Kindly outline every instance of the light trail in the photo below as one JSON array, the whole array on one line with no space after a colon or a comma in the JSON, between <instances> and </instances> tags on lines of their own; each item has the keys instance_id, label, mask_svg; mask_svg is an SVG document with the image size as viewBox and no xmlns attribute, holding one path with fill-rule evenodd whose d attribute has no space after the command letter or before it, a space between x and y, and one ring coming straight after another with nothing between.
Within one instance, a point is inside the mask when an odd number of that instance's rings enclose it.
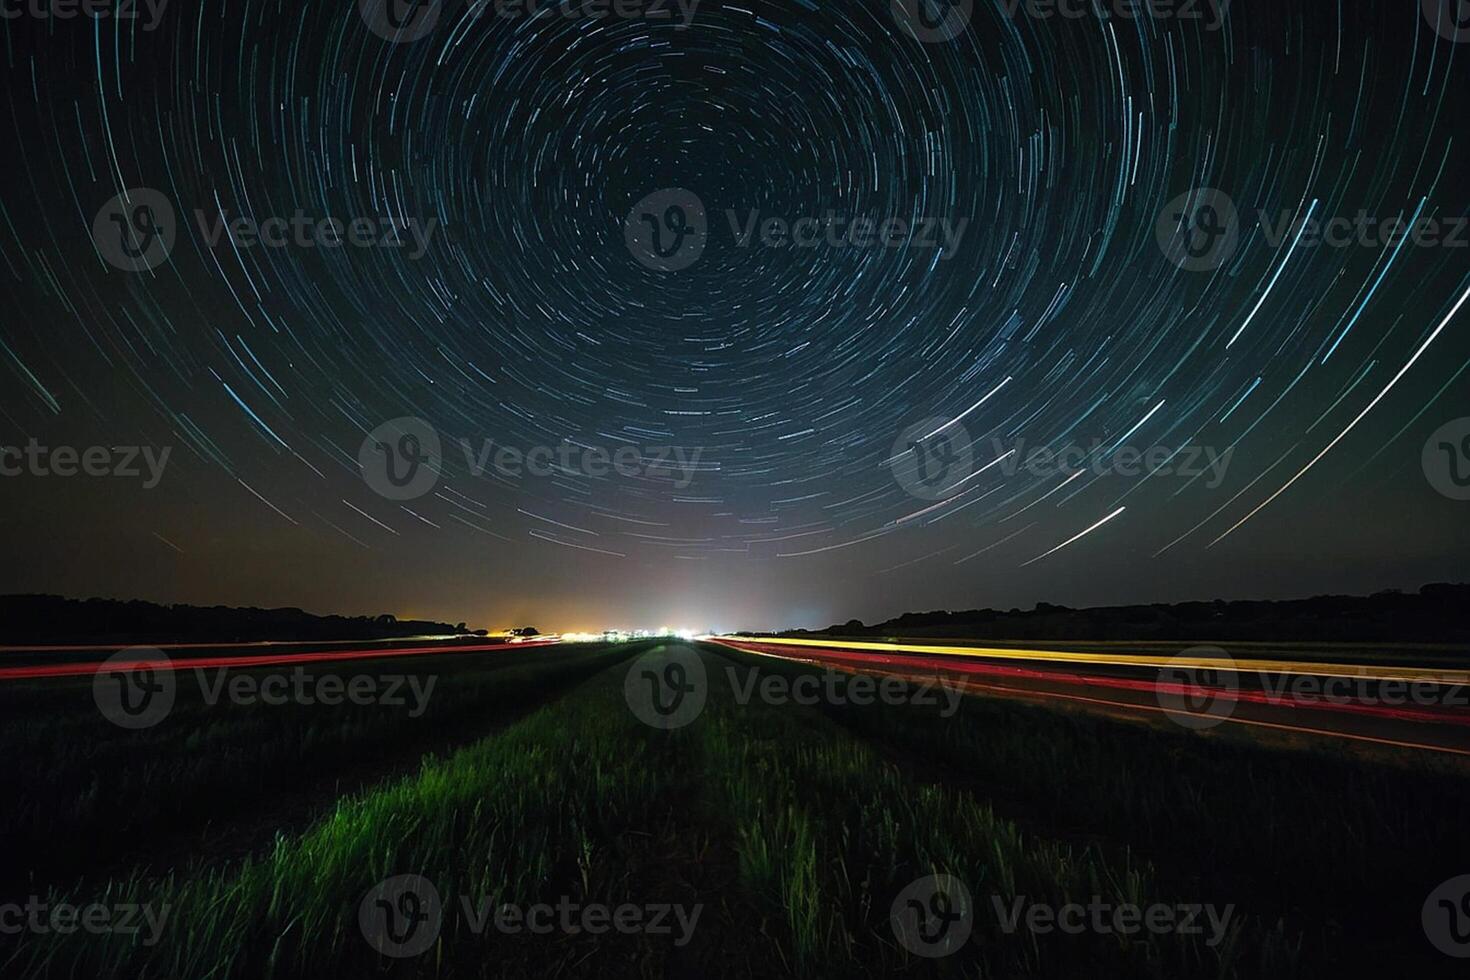
<instances>
[{"instance_id":1,"label":"light trail","mask_svg":"<svg viewBox=\"0 0 1470 980\"><path fill-rule=\"evenodd\" d=\"M1159 695L1166 694L1187 697L1211 696L1219 700L1260 705L1346 712L1357 715L1368 715L1387 720L1421 723L1442 723L1470 727L1470 711L1457 711L1438 708L1403 707L1360 702L1309 693L1245 689L1232 690L1182 681L1111 677L962 661L934 659L905 661L855 653L840 659L828 657L794 657L764 649L760 643L748 644L716 640L736 649L791 661L859 670L882 667L887 674L922 666L931 674L898 673L905 677L944 675L966 684L972 675L1066 683ZM1020 694L1051 694L1030 688L995 688ZM1180 669L1172 663L1170 669Z\"/></svg>"},{"instance_id":2,"label":"light trail","mask_svg":"<svg viewBox=\"0 0 1470 980\"><path fill-rule=\"evenodd\" d=\"M1284 493L1311 469L1350 433L1388 394L1427 350L1470 298L1470 289L1467 289L1444 318L1388 383L1350 423L1309 462L1279 489L1263 501L1210 543L1210 548L1243 525Z\"/></svg>"},{"instance_id":3,"label":"light trail","mask_svg":"<svg viewBox=\"0 0 1470 980\"><path fill-rule=\"evenodd\" d=\"M1110 514L1085 530L1058 545L1046 552L1027 562L1023 563L1022 567L1028 566L1049 556L1064 548L1101 527L1124 512L1127 508L1120 506ZM1068 482L1084 471L1079 470Z\"/></svg>"},{"instance_id":4,"label":"light trail","mask_svg":"<svg viewBox=\"0 0 1470 980\"><path fill-rule=\"evenodd\" d=\"M813 653L842 652L840 645L818 641L712 638L714 642L742 652L851 672L877 672L911 681L933 681L942 672L979 673L1117 689L1188 696L1208 694L1219 700L1275 707L1332 711L1373 720L1470 726L1470 712L1444 709L1405 708L1293 696L1285 697L1262 691L1229 691L1188 684L1058 673L957 660L950 665L934 661L924 663L862 659L855 653L847 660L786 654L761 647L787 645L820 648ZM1222 715L1197 713L1222 723L1382 746L1470 757L1470 749L1429 742L1385 737L1333 728L1322 728L1243 717L1232 711ZM1009 698L1067 702L1168 716L1194 713L1154 703L1121 700L1042 689L1012 687L951 674L943 679L967 692L981 691ZM977 650L973 648L907 647L895 644L860 644L908 653L917 650ZM1041 651L985 650L983 654L1039 654L1053 658L1064 654ZM1233 670L1218 660L1198 658L1204 669ZM1187 666L1175 658L1163 658L1162 663L1174 667ZM1285 661L1239 661L1235 664L1270 663L1280 668ZM1463 672L1442 672L1437 676L1454 675L1465 676ZM913 668L922 666L928 670L916 673ZM1129 662L1148 659L1128 657Z\"/></svg>"},{"instance_id":5,"label":"light trail","mask_svg":"<svg viewBox=\"0 0 1470 980\"><path fill-rule=\"evenodd\" d=\"M1384 665L1357 665L1327 662L1239 658L1224 660L1200 656L1103 653L967 646L914 644L870 641L817 640L794 638L762 638L723 637L730 642L803 647L816 649L873 651L901 655L924 655L1083 664L1114 667L1208 669L1275 674L1304 674L1323 677L1343 677L1377 681L1415 681L1441 685L1470 684L1470 671Z\"/></svg>"},{"instance_id":6,"label":"light trail","mask_svg":"<svg viewBox=\"0 0 1470 980\"><path fill-rule=\"evenodd\" d=\"M245 648L283 646L374 644L421 641L444 641L462 638L463 635L416 635L374 640L266 640L231 642L188 643L189 642L132 644L123 643L54 645L46 644L16 645L0 645L0 653L36 653L59 652L115 651L132 646L145 646L151 649L188 649Z\"/></svg>"},{"instance_id":7,"label":"light trail","mask_svg":"<svg viewBox=\"0 0 1470 980\"><path fill-rule=\"evenodd\" d=\"M95 661L0 668L0 680L24 680L94 675L104 665L108 671L127 671L150 669L172 671L199 668L248 668L289 665L318 662L333 662L442 654L471 653L523 649L546 645L558 641L510 643L328 651L230 657L166 658L162 660L150 660L143 656L133 661ZM150 649L163 649L159 647L140 647L139 651Z\"/></svg>"}]
</instances>

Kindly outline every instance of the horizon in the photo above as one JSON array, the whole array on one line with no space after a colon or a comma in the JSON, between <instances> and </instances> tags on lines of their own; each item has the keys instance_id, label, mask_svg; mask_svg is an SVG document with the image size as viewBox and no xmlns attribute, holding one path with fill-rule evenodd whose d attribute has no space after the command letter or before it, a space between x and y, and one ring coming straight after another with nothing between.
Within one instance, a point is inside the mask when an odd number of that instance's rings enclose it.
<instances>
[{"instance_id":1,"label":"horizon","mask_svg":"<svg viewBox=\"0 0 1470 980\"><path fill-rule=\"evenodd\" d=\"M204 609L279 611L294 610L315 618L371 619L391 614L397 622L426 622L452 626L463 623L468 631L484 630L495 636L534 625L541 633L593 635L614 631L626 634L677 635L729 635L741 633L776 633L794 631L821 631L827 627L842 626L856 620L869 628L914 615L975 612L1034 613L1042 606L1073 612L1122 608L1246 602L1297 602L1331 598L1370 599L1385 595L1418 596L1426 589L1438 587L1461 588L1470 587L1470 581L1444 580L1407 587L1387 587L1364 593L1326 592L1271 597L1241 596L1196 597L1176 600L1074 605L1041 600L1029 606L984 605L914 608L882 617L857 616L834 619L814 626L780 625L720 624L721 629L703 629L710 624L670 616L653 623L629 625L625 623L568 624L530 619L515 625L480 623L461 617L443 617L382 610L363 612L325 611L292 605L278 606L220 602L170 602L133 596L64 596L52 593L0 593L0 599L38 597L77 601L145 602L165 608L178 605Z\"/></svg>"}]
</instances>

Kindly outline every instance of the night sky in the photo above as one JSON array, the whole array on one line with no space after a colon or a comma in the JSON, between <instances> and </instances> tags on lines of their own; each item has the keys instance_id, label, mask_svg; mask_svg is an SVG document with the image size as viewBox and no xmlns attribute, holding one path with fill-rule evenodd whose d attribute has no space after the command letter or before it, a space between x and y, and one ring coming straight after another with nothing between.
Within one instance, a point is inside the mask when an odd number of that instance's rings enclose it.
<instances>
[{"instance_id":1,"label":"night sky","mask_svg":"<svg viewBox=\"0 0 1470 980\"><path fill-rule=\"evenodd\" d=\"M170 448L160 478L19 473L0 478L1 590L437 617L481 626L755 628L880 619L906 610L1365 592L1468 577L1470 506L1434 467L1470 409L1470 35L1416 0L1164 4L1138 18L983 0L906 13L904 0L672 3L621 17L601 6L397 8L355 3L184 0L91 16L35 15L51 0L5 0L1 22L0 446ZM219 222L297 217L371 227L355 243L307 229L263 245ZM540 471L492 462L499 447L544 451ZM1319 241L1313 225L1362 215L1349 240ZM1076 448L1070 468L1026 463L1035 448ZM1381 223L1400 218L1438 234L1389 238Z\"/></svg>"}]
</instances>

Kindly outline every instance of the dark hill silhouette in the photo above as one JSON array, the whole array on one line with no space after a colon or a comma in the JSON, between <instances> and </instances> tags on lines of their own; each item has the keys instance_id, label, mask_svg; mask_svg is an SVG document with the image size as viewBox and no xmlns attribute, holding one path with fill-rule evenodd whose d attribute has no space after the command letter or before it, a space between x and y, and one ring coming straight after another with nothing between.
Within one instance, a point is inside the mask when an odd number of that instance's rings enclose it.
<instances>
[{"instance_id":1,"label":"dark hill silhouette","mask_svg":"<svg viewBox=\"0 0 1470 980\"><path fill-rule=\"evenodd\" d=\"M260 609L217 606L163 605L139 600L71 599L53 595L0 595L0 643L17 644L114 643L121 645L172 642L246 642L264 640L309 641L395 638L418 635L469 634L464 624L452 625L430 621L398 620L391 614L373 617L316 616L297 608Z\"/></svg>"},{"instance_id":2,"label":"dark hill silhouette","mask_svg":"<svg viewBox=\"0 0 1470 980\"><path fill-rule=\"evenodd\" d=\"M868 637L944 637L1003 640L1182 640L1307 642L1470 643L1470 584L1431 584L1412 594L1386 590L1368 597L1331 595L1291 600L1203 601L1074 609L1040 602L1032 609L912 612L869 627L856 620L820 631L793 630L781 635Z\"/></svg>"}]
</instances>

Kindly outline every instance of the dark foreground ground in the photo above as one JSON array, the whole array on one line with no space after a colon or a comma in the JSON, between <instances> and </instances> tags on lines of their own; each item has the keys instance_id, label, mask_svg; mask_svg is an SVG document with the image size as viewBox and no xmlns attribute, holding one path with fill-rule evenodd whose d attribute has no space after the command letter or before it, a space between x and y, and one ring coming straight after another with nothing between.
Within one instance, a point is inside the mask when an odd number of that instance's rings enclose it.
<instances>
[{"instance_id":1,"label":"dark foreground ground","mask_svg":"<svg viewBox=\"0 0 1470 980\"><path fill-rule=\"evenodd\" d=\"M222 689L213 670L178 675L170 711L149 728L121 728L100 711L91 676L0 683L0 776L8 796L0 817L0 976L14 977L690 976L1272 977L1366 975L1463 976L1460 948L1460 895L1435 889L1470 870L1470 783L1458 765L1422 752L1386 761L1322 742L1260 745L1245 737L894 682L864 706L850 675L715 646L650 643L547 647L315 664L282 704L251 698L296 665L227 670L251 682ZM328 675L377 699L322 705Z\"/></svg>"}]
</instances>

